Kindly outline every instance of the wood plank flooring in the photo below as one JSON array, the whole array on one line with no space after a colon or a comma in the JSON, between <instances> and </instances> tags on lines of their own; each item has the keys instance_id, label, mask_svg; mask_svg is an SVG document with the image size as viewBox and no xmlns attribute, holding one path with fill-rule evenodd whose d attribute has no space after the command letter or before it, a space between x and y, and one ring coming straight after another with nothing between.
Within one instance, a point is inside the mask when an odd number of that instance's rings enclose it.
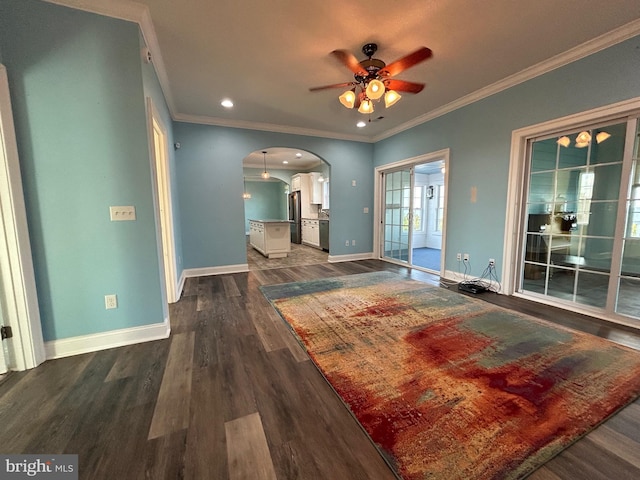
<instances>
[{"instance_id":1,"label":"wood plank flooring","mask_svg":"<svg viewBox=\"0 0 640 480\"><path fill-rule=\"evenodd\" d=\"M262 285L384 270L409 273L412 277L438 286L438 277L375 260L331 264L326 263L255 270L245 273L188 279L181 301L170 306L172 336L168 339L50 361L31 371L12 373L0 385L0 453L78 453L81 479L143 479L282 480L335 479L390 480L396 477L312 363L258 289ZM640 401L635 402L532 474L531 480L640 478ZM639 333L518 299L494 295L480 298L601 335L640 349Z\"/></svg>"}]
</instances>

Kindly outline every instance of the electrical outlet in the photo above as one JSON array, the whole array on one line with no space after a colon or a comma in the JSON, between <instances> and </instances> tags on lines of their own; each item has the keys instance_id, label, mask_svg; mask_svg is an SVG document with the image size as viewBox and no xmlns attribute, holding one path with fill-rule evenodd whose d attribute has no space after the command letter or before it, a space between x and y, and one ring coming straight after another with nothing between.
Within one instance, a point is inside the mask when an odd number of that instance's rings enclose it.
<instances>
[{"instance_id":1,"label":"electrical outlet","mask_svg":"<svg viewBox=\"0 0 640 480\"><path fill-rule=\"evenodd\" d=\"M350 244L349 240L346 240L345 242L345 246L348 246L346 247L350 246Z\"/></svg>"},{"instance_id":2,"label":"electrical outlet","mask_svg":"<svg viewBox=\"0 0 640 480\"><path fill-rule=\"evenodd\" d=\"M354 238L351 242L351 246L355 246L356 245L356 241Z\"/></svg>"},{"instance_id":3,"label":"electrical outlet","mask_svg":"<svg viewBox=\"0 0 640 480\"><path fill-rule=\"evenodd\" d=\"M462 261L462 255L461 253L457 253L457 261Z\"/></svg>"},{"instance_id":4,"label":"electrical outlet","mask_svg":"<svg viewBox=\"0 0 640 480\"><path fill-rule=\"evenodd\" d=\"M115 309L118 307L117 300L117 295L113 294L109 295L105 295L105 308L108 309Z\"/></svg>"},{"instance_id":5,"label":"electrical outlet","mask_svg":"<svg viewBox=\"0 0 640 480\"><path fill-rule=\"evenodd\" d=\"M464 253L463 257L463 261L468 262L470 259L470 257L468 253Z\"/></svg>"},{"instance_id":6,"label":"electrical outlet","mask_svg":"<svg viewBox=\"0 0 640 480\"><path fill-rule=\"evenodd\" d=\"M495 266L495 259L491 258L489 260L489 265L491 266Z\"/></svg>"}]
</instances>

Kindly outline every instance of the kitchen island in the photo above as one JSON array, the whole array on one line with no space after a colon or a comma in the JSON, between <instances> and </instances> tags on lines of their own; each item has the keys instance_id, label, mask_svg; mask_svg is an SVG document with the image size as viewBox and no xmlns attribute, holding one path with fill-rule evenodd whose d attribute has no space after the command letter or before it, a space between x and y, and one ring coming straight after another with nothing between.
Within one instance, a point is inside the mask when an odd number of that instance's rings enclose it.
<instances>
[{"instance_id":1,"label":"kitchen island","mask_svg":"<svg viewBox=\"0 0 640 480\"><path fill-rule=\"evenodd\" d=\"M252 247L263 255L268 258L285 258L291 250L290 239L290 221L286 220L276 220L270 219L268 220L249 220L249 242Z\"/></svg>"}]
</instances>

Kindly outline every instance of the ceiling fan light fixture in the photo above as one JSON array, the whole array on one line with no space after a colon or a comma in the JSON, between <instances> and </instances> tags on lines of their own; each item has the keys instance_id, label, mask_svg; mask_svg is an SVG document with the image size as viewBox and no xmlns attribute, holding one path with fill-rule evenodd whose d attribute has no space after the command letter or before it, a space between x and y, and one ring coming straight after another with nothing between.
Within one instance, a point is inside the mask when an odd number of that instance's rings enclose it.
<instances>
[{"instance_id":1,"label":"ceiling fan light fixture","mask_svg":"<svg viewBox=\"0 0 640 480\"><path fill-rule=\"evenodd\" d=\"M356 96L355 93L355 89L345 91L342 95L339 96L339 100L342 105L350 109L354 107L355 103Z\"/></svg>"},{"instance_id":2,"label":"ceiling fan light fixture","mask_svg":"<svg viewBox=\"0 0 640 480\"><path fill-rule=\"evenodd\" d=\"M583 131L578 134L578 135L576 139L576 146L578 146L581 148L587 145L591 140L591 136L587 131Z\"/></svg>"},{"instance_id":3,"label":"ceiling fan light fixture","mask_svg":"<svg viewBox=\"0 0 640 480\"><path fill-rule=\"evenodd\" d=\"M596 136L596 142L599 144L604 141L611 137L612 136L608 133L604 131L600 131Z\"/></svg>"},{"instance_id":4,"label":"ceiling fan light fixture","mask_svg":"<svg viewBox=\"0 0 640 480\"><path fill-rule=\"evenodd\" d=\"M362 101L359 108L358 109L359 112L363 114L368 114L373 113L374 110L373 103L370 99L366 98L366 99Z\"/></svg>"},{"instance_id":5,"label":"ceiling fan light fixture","mask_svg":"<svg viewBox=\"0 0 640 480\"><path fill-rule=\"evenodd\" d=\"M394 90L389 90L385 93L384 97L385 103L385 107L388 108L392 106L399 101L402 97Z\"/></svg>"},{"instance_id":6,"label":"ceiling fan light fixture","mask_svg":"<svg viewBox=\"0 0 640 480\"><path fill-rule=\"evenodd\" d=\"M366 90L366 94L368 98L372 100L376 100L380 98L384 95L385 91L385 86L380 80L374 79L367 84Z\"/></svg>"},{"instance_id":7,"label":"ceiling fan light fixture","mask_svg":"<svg viewBox=\"0 0 640 480\"><path fill-rule=\"evenodd\" d=\"M565 136L561 136L563 137L558 138L557 143L558 144L563 147L568 147L571 141L569 137Z\"/></svg>"}]
</instances>

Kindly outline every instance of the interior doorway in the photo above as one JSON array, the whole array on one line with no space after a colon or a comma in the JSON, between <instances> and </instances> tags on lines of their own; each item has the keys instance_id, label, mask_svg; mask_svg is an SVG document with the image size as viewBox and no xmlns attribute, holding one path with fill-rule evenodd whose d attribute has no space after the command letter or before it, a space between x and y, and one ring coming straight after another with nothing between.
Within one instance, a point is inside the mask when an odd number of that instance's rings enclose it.
<instances>
[{"instance_id":1,"label":"interior doorway","mask_svg":"<svg viewBox=\"0 0 640 480\"><path fill-rule=\"evenodd\" d=\"M148 114L151 131L150 138L156 184L160 243L162 262L164 274L163 279L167 302L172 303L178 301L178 293L176 269L172 205L171 198L171 186L168 151L168 143L166 129L150 98L148 98Z\"/></svg>"},{"instance_id":2,"label":"interior doorway","mask_svg":"<svg viewBox=\"0 0 640 480\"><path fill-rule=\"evenodd\" d=\"M45 360L45 353L35 280L35 275L27 223L26 211L10 97L7 72L4 66L0 64L0 307L2 311L1 325L11 328L12 336L3 339L0 349L0 370L23 370L36 367Z\"/></svg>"},{"instance_id":3,"label":"interior doorway","mask_svg":"<svg viewBox=\"0 0 640 480\"><path fill-rule=\"evenodd\" d=\"M443 264L446 211L446 169L448 161L448 149L430 154L377 168L376 202L379 206L376 210L378 228L375 236L379 259L387 261L407 265L411 267L442 275L444 270Z\"/></svg>"}]
</instances>

